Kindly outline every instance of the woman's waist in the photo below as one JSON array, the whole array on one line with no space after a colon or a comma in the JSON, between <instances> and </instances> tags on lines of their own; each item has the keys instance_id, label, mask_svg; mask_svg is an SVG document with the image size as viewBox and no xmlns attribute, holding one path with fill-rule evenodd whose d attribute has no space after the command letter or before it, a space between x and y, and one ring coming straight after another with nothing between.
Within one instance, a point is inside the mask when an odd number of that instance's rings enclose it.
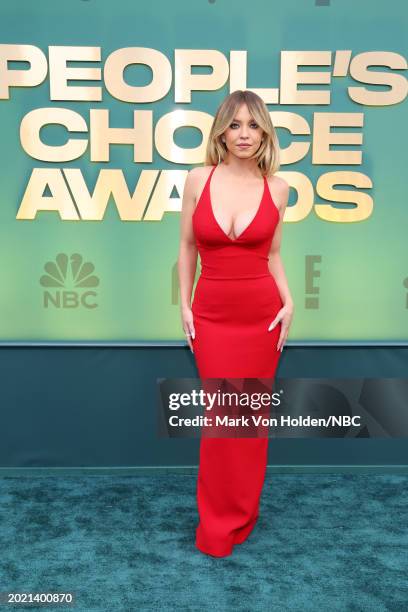
<instances>
[{"instance_id":1,"label":"woman's waist","mask_svg":"<svg viewBox=\"0 0 408 612\"><path fill-rule=\"evenodd\" d=\"M242 276L227 276L223 277L219 276L207 276L202 273L198 276L197 285L207 284L207 280L210 287L213 283L215 289L222 292L222 288L217 281L232 281L228 283L228 287L231 285L244 292L246 289L264 287L269 287L271 286L277 289L276 280L269 270L266 274Z\"/></svg>"},{"instance_id":2,"label":"woman's waist","mask_svg":"<svg viewBox=\"0 0 408 612\"><path fill-rule=\"evenodd\" d=\"M256 278L260 278L270 276L270 272L268 264L268 258L258 257L246 257L242 258L206 258L201 260L201 276L206 279L223 280L232 280Z\"/></svg>"},{"instance_id":3,"label":"woman's waist","mask_svg":"<svg viewBox=\"0 0 408 612\"><path fill-rule=\"evenodd\" d=\"M275 306L280 306L281 302L280 294L274 277L270 272L264 276L213 278L208 278L200 273L194 292L193 307L196 312L210 317L219 316L227 316L233 319L242 315L244 310L260 316L264 313L268 314Z\"/></svg>"},{"instance_id":4,"label":"woman's waist","mask_svg":"<svg viewBox=\"0 0 408 612\"><path fill-rule=\"evenodd\" d=\"M247 280L254 280L258 279L267 278L272 275L268 272L269 273L253 274L253 273L242 275L244 274L237 273L233 275L224 275L220 272L216 274L214 273L207 274L205 273L200 273L199 279L201 278L205 280L220 281L228 280L232 281Z\"/></svg>"}]
</instances>

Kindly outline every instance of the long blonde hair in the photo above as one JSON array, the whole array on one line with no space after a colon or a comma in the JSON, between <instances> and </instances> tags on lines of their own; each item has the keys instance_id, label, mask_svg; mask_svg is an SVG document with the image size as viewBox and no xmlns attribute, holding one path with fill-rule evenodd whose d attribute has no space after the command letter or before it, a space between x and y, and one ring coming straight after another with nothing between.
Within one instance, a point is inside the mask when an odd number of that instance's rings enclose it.
<instances>
[{"instance_id":1,"label":"long blonde hair","mask_svg":"<svg viewBox=\"0 0 408 612\"><path fill-rule=\"evenodd\" d=\"M236 90L227 96L220 105L215 115L209 135L207 143L205 165L219 164L224 159L227 153L226 145L221 140L221 136L233 121L236 112L242 104L246 104L249 112L263 131L263 141L255 155L258 165L263 176L270 176L279 170L280 164L280 154L279 143L276 132L271 120L269 112L263 100L256 94L249 90Z\"/></svg>"}]
</instances>

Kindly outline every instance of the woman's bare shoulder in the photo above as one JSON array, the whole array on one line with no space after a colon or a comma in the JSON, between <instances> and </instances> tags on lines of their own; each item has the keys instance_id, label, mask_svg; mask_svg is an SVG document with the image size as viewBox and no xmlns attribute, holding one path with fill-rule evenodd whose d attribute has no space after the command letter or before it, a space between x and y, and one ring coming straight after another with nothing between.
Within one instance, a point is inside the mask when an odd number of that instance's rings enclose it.
<instances>
[{"instance_id":1,"label":"woman's bare shoulder","mask_svg":"<svg viewBox=\"0 0 408 612\"><path fill-rule=\"evenodd\" d=\"M190 182L192 191L194 192L195 198L200 194L205 183L211 171L212 167L210 164L205 166L197 166L191 169L188 173L187 179Z\"/></svg>"},{"instance_id":2,"label":"woman's bare shoulder","mask_svg":"<svg viewBox=\"0 0 408 612\"><path fill-rule=\"evenodd\" d=\"M283 190L281 191L289 190L289 185L286 180L281 177L276 175L277 174L274 174L268 177L267 176L268 183L269 185L274 187L278 190Z\"/></svg>"},{"instance_id":3,"label":"woman's bare shoulder","mask_svg":"<svg viewBox=\"0 0 408 612\"><path fill-rule=\"evenodd\" d=\"M286 180L281 177L274 174L267 178L268 183L273 200L280 211L284 210L287 204L290 187Z\"/></svg>"},{"instance_id":4,"label":"woman's bare shoulder","mask_svg":"<svg viewBox=\"0 0 408 612\"><path fill-rule=\"evenodd\" d=\"M204 177L208 175L212 168L212 165L206 165L204 166L198 166L194 167L190 170L188 174L195 180L199 180Z\"/></svg>"}]
</instances>

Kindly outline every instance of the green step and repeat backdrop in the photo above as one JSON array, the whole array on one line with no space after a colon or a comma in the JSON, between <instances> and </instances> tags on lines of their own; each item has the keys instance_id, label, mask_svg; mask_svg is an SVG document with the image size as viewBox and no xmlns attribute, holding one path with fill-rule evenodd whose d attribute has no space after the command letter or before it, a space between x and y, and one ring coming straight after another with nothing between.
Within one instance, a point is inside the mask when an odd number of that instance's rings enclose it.
<instances>
[{"instance_id":1,"label":"green step and repeat backdrop","mask_svg":"<svg viewBox=\"0 0 408 612\"><path fill-rule=\"evenodd\" d=\"M131 0L59 2L19 0L1 5L0 36L0 286L0 343L53 342L137 343L185 340L180 321L177 269L181 199L188 169L203 164L207 137L216 108L227 94L237 89L252 89L264 98L279 136L282 162L279 174L291 184L281 251L296 310L288 342L408 342L407 69L406 50L408 12L404 0L376 3L374 16L370 0L333 2L288 0L283 8L265 0L193 3L177 0L171 4L172 20L168 20L168 3L163 0L144 6Z\"/></svg>"}]
</instances>

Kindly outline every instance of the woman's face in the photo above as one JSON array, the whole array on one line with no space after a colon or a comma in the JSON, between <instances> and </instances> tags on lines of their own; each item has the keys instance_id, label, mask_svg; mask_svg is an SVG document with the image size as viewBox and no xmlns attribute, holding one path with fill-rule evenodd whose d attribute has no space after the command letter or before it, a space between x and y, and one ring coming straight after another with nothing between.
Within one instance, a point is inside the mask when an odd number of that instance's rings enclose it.
<instances>
[{"instance_id":1,"label":"woman's face","mask_svg":"<svg viewBox=\"0 0 408 612\"><path fill-rule=\"evenodd\" d=\"M229 153L243 159L252 157L256 152L261 144L261 140L263 135L263 131L254 120L250 114L246 104L242 104L237 111L233 120L223 134L221 138L225 141L226 146ZM242 145L249 145L247 146L240 146Z\"/></svg>"}]
</instances>

